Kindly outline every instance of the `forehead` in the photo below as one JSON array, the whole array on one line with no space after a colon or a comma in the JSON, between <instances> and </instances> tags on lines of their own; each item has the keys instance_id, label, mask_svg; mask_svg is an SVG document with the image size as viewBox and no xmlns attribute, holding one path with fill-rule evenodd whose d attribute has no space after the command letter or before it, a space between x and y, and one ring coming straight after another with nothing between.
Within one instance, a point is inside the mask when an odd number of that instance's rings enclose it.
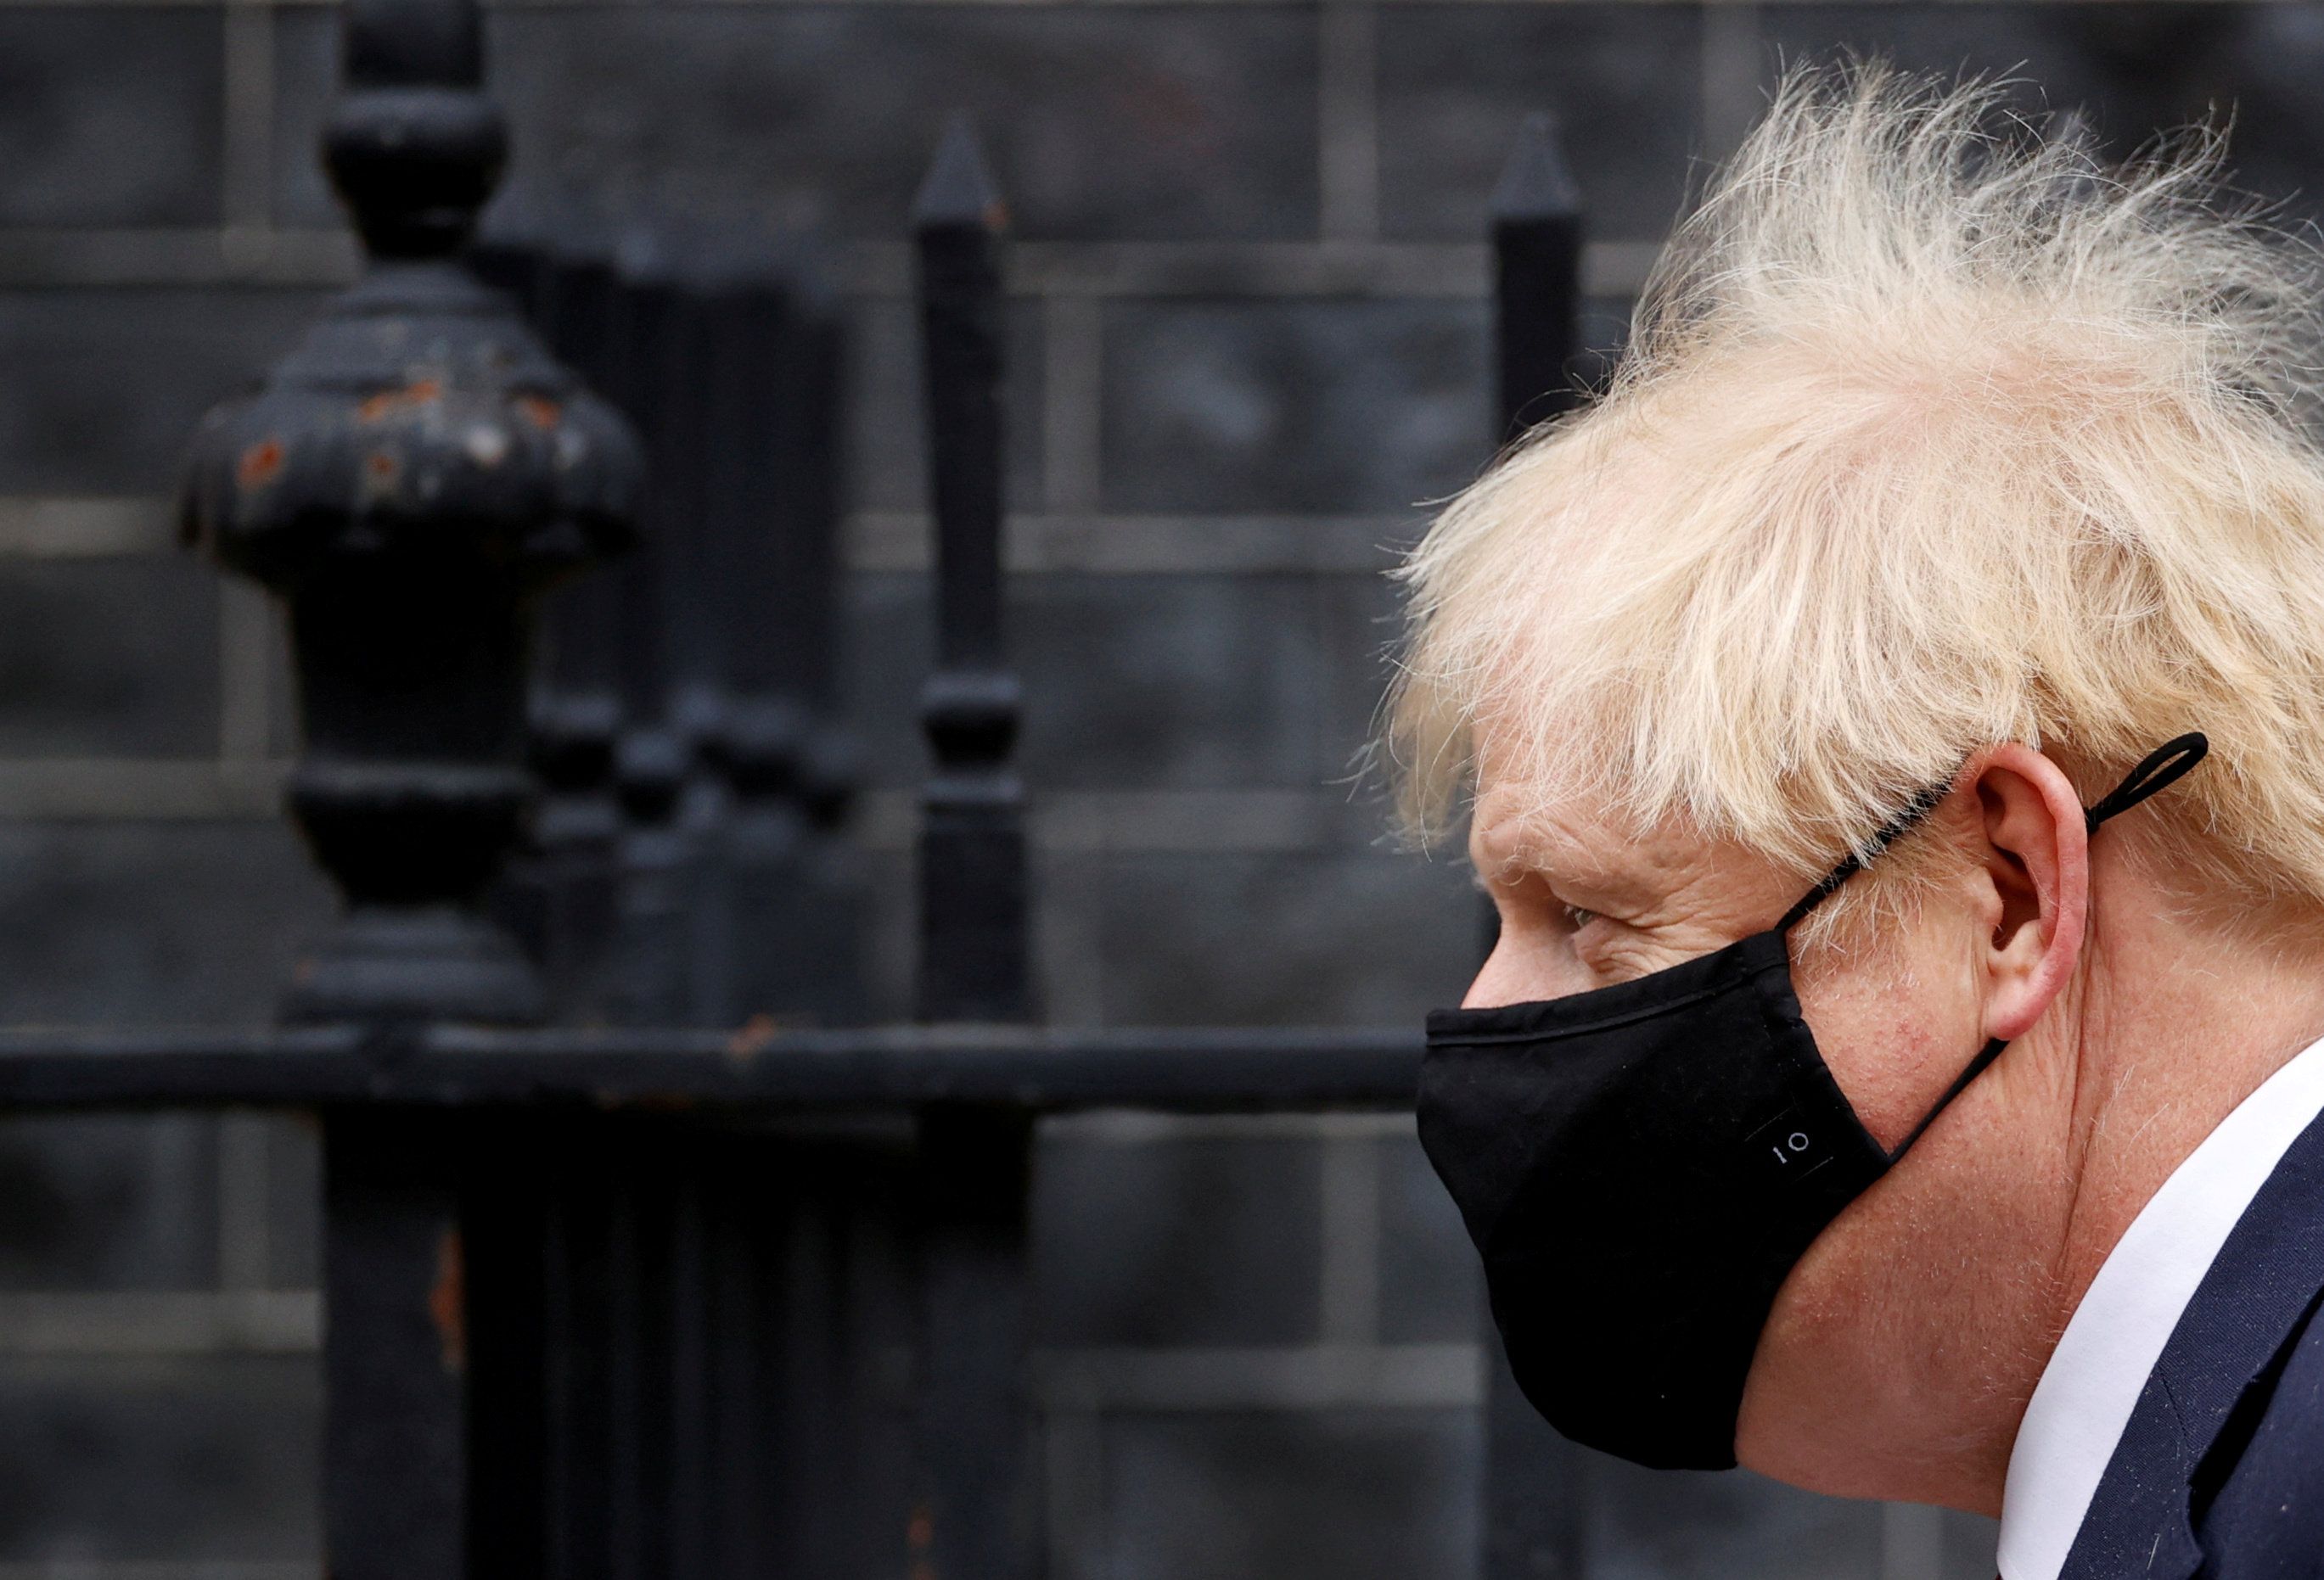
<instances>
[{"instance_id":1,"label":"forehead","mask_svg":"<svg viewBox=\"0 0 2324 1580\"><path fill-rule=\"evenodd\" d=\"M1480 873L1498 879L1532 873L1550 877L1570 897L1621 898L1648 896L1684 875L1697 874L1713 854L1708 843L1675 828L1640 828L1600 804L1574 795L1557 795L1524 778L1480 778L1470 833L1470 858Z\"/></svg>"},{"instance_id":2,"label":"forehead","mask_svg":"<svg viewBox=\"0 0 2324 1580\"><path fill-rule=\"evenodd\" d=\"M1473 865L1489 877L1536 873L1551 878L1571 897L1649 899L1720 879L1748 881L1765 866L1730 841L1712 839L1682 818L1643 823L1601 798L1527 772L1521 756L1487 730L1476 736L1478 777L1468 846Z\"/></svg>"}]
</instances>

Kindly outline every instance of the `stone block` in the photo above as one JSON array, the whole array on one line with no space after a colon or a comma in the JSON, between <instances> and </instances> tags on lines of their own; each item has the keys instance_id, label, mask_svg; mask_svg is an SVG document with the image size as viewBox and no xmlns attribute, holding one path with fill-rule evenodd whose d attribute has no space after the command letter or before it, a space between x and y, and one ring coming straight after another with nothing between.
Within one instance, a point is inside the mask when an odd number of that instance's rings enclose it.
<instances>
[{"instance_id":1,"label":"stone block","mask_svg":"<svg viewBox=\"0 0 2324 1580\"><path fill-rule=\"evenodd\" d=\"M313 1288L321 1282L321 1152L319 1125L312 1115L294 1114L266 1118L266 1235L267 1284L275 1288Z\"/></svg>"},{"instance_id":2,"label":"stone block","mask_svg":"<svg viewBox=\"0 0 2324 1580\"><path fill-rule=\"evenodd\" d=\"M215 1281L217 1265L216 1124L205 1115L174 1114L156 1116L13 1116L0 1121L0 1289L146 1290L205 1288Z\"/></svg>"},{"instance_id":3,"label":"stone block","mask_svg":"<svg viewBox=\"0 0 2324 1580\"><path fill-rule=\"evenodd\" d=\"M2015 78L2009 97L2025 114L2080 107L2114 154L2126 154L2157 133L2218 112L2234 115L2230 159L2237 186L2273 199L2292 199L2292 214L2312 218L2324 167L2324 118L2309 87L2324 65L2324 20L2304 8L2249 5L2131 4L2105 5L1804 5L1764 12L1763 69L1772 79L1777 51L1787 60L1825 54L1842 48L1886 53L1909 69L1949 76L1962 72Z\"/></svg>"},{"instance_id":4,"label":"stone block","mask_svg":"<svg viewBox=\"0 0 2324 1580\"><path fill-rule=\"evenodd\" d=\"M1451 1580L1476 1574L1476 1483L1481 1470L1481 1436L1471 1412L1421 1410L1337 1410L1299 1414L1119 1416L1103 1423L1104 1545L1069 1573L1072 1580L1406 1580L1422 1575Z\"/></svg>"},{"instance_id":5,"label":"stone block","mask_svg":"<svg viewBox=\"0 0 2324 1580\"><path fill-rule=\"evenodd\" d=\"M1027 687L1019 761L1033 790L1095 787L1169 788L1319 785L1345 767L1340 740L1319 751L1318 713L1328 671L1343 660L1319 643L1319 584L1294 576L1051 576L1017 577L1010 588L1010 650ZM862 735L875 782L909 786L925 777L929 761L918 722L917 700L931 663L933 638L927 577L879 574L854 579L848 653L849 715Z\"/></svg>"},{"instance_id":6,"label":"stone block","mask_svg":"<svg viewBox=\"0 0 2324 1580\"><path fill-rule=\"evenodd\" d=\"M1132 512L1407 512L1466 483L1491 454L1487 306L1470 301L1124 301L1108 307L1102 381L1102 497L1108 509Z\"/></svg>"},{"instance_id":7,"label":"stone block","mask_svg":"<svg viewBox=\"0 0 2324 1580\"><path fill-rule=\"evenodd\" d=\"M918 906L914 886L914 856L908 849L865 852L858 867L861 883L866 1022L908 1018L912 1008L918 951L917 933ZM1038 887L1035 890L1035 905L1041 904Z\"/></svg>"},{"instance_id":8,"label":"stone block","mask_svg":"<svg viewBox=\"0 0 2324 1580\"><path fill-rule=\"evenodd\" d=\"M220 677L217 647L219 593L216 572L189 555L166 553L74 560L0 560L0 756L205 756L217 750Z\"/></svg>"},{"instance_id":9,"label":"stone block","mask_svg":"<svg viewBox=\"0 0 2324 1580\"><path fill-rule=\"evenodd\" d=\"M912 301L881 298L853 303L850 320L848 412L849 507L857 510L918 510L927 509L928 477L918 313ZM1043 342L1038 305L1018 300L1006 310L1003 401L1007 430L1006 498L1014 508L1038 508L1043 495Z\"/></svg>"},{"instance_id":10,"label":"stone block","mask_svg":"<svg viewBox=\"0 0 2324 1580\"><path fill-rule=\"evenodd\" d=\"M165 494L173 491L188 440L206 409L222 399L244 392L299 338L327 299L317 292L271 289L56 289L0 291L0 363L10 373L0 388L0 493Z\"/></svg>"},{"instance_id":11,"label":"stone block","mask_svg":"<svg viewBox=\"0 0 2324 1580\"><path fill-rule=\"evenodd\" d=\"M32 1566L159 1560L261 1563L319 1562L318 1502L321 1404L318 1369L312 1357L0 1359L0 1561Z\"/></svg>"},{"instance_id":12,"label":"stone block","mask_svg":"<svg viewBox=\"0 0 2324 1580\"><path fill-rule=\"evenodd\" d=\"M1470 5L1383 7L1379 26L1379 112L1383 227L1390 235L1480 242L1487 234L1489 198L1524 116L1538 111L1554 114L1587 208L1591 236L1614 240L1654 239L1663 234L1680 206L1692 156L1701 150L1702 19L1697 7L1582 4L1546 7Z\"/></svg>"},{"instance_id":13,"label":"stone block","mask_svg":"<svg viewBox=\"0 0 2324 1580\"><path fill-rule=\"evenodd\" d=\"M1680 1473L1647 1470L1604 1456L1591 1455L1588 1539L1591 1580L1855 1580L1881 1572L1882 1511L1876 1503L1821 1497L1745 1472Z\"/></svg>"},{"instance_id":14,"label":"stone block","mask_svg":"<svg viewBox=\"0 0 2324 1580\"><path fill-rule=\"evenodd\" d=\"M1997 1571L1997 1558L1998 1522L1987 1517L1954 1511L1941 1511L1940 1517L1943 1534L1940 1571L1947 1580L1989 1580Z\"/></svg>"},{"instance_id":15,"label":"stone block","mask_svg":"<svg viewBox=\"0 0 2324 1580\"><path fill-rule=\"evenodd\" d=\"M221 9L132 5L94 7L31 5L0 12L0 225L33 227L198 225L217 224L222 200L224 59Z\"/></svg>"},{"instance_id":16,"label":"stone block","mask_svg":"<svg viewBox=\"0 0 2324 1580\"><path fill-rule=\"evenodd\" d=\"M1433 1171L1415 1135L1381 1143L1380 1261L1380 1320L1382 1339L1388 1343L1459 1343L1477 1338L1484 1318L1480 1264L1451 1198Z\"/></svg>"},{"instance_id":17,"label":"stone block","mask_svg":"<svg viewBox=\"0 0 2324 1580\"><path fill-rule=\"evenodd\" d=\"M1108 1024L1420 1024L1427 1009L1457 1000L1475 972L1480 922L1466 874L1449 864L1375 852L1322 851L1222 854L1121 854L1107 857L1084 881L1094 896L1090 945L1101 952L1102 1017Z\"/></svg>"},{"instance_id":18,"label":"stone block","mask_svg":"<svg viewBox=\"0 0 2324 1580\"><path fill-rule=\"evenodd\" d=\"M337 94L339 14L330 8L278 7L273 15L274 101L272 185L273 216L277 224L298 226L329 226L343 223L344 217L320 161L322 131L328 108ZM497 93L498 62L488 59L487 76Z\"/></svg>"},{"instance_id":19,"label":"stone block","mask_svg":"<svg viewBox=\"0 0 2324 1580\"><path fill-rule=\"evenodd\" d=\"M268 1021L300 946L325 925L335 909L326 878L310 864L287 822L0 822L0 1024L79 1023L245 1024Z\"/></svg>"},{"instance_id":20,"label":"stone block","mask_svg":"<svg viewBox=\"0 0 2324 1580\"><path fill-rule=\"evenodd\" d=\"M492 15L492 83L511 115L514 157L496 221L520 228L593 224L648 210L811 219L846 237L902 238L911 198L948 117L974 115L1021 234L1046 239L1292 238L1314 234L1317 217L1313 14L1288 5L1074 10L917 6L565 8ZM319 13L285 33L281 145L309 148L331 83ZM319 183L291 161L277 195L285 213L309 224L327 216Z\"/></svg>"},{"instance_id":21,"label":"stone block","mask_svg":"<svg viewBox=\"0 0 2324 1580\"><path fill-rule=\"evenodd\" d=\"M1100 1129L1064 1127L1046 1131L1038 1150L1034 1205L1035 1272L1039 1342L1056 1346L1277 1346L1312 1342L1317 1331L1319 1262L1318 1160L1314 1141L1266 1136L1109 1137Z\"/></svg>"}]
</instances>

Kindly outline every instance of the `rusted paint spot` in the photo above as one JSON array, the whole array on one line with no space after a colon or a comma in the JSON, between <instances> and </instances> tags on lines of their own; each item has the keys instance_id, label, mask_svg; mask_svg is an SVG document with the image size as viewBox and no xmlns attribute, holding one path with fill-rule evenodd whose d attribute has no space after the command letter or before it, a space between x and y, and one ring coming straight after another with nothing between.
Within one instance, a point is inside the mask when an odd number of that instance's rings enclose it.
<instances>
[{"instance_id":1,"label":"rusted paint spot","mask_svg":"<svg viewBox=\"0 0 2324 1580\"><path fill-rule=\"evenodd\" d=\"M438 1277L429 1297L429 1313L438 1332L442 1363L446 1371L456 1375L465 1373L466 1359L465 1300L462 1243L457 1226L446 1229L439 1242Z\"/></svg>"},{"instance_id":2,"label":"rusted paint spot","mask_svg":"<svg viewBox=\"0 0 2324 1580\"><path fill-rule=\"evenodd\" d=\"M519 410L537 427L544 431L553 430L561 419L561 408L558 402L543 396L530 395L518 398L514 403Z\"/></svg>"},{"instance_id":3,"label":"rusted paint spot","mask_svg":"<svg viewBox=\"0 0 2324 1580\"><path fill-rule=\"evenodd\" d=\"M936 1580L936 1570L931 1555L935 1536L935 1521L927 1506L923 1503L914 1506L908 1523L908 1580Z\"/></svg>"},{"instance_id":4,"label":"rusted paint spot","mask_svg":"<svg viewBox=\"0 0 2324 1580\"><path fill-rule=\"evenodd\" d=\"M358 419L366 423L377 423L402 407L432 402L440 397L443 389L439 380L429 378L419 380L405 387L381 391L365 399L357 408Z\"/></svg>"},{"instance_id":5,"label":"rusted paint spot","mask_svg":"<svg viewBox=\"0 0 2324 1580\"><path fill-rule=\"evenodd\" d=\"M770 1043L779 1033L779 1024L772 1015L761 1011L752 1015L730 1035L725 1049L728 1057L738 1061L747 1061Z\"/></svg>"},{"instance_id":6,"label":"rusted paint spot","mask_svg":"<svg viewBox=\"0 0 2324 1580\"><path fill-rule=\"evenodd\" d=\"M272 481L281 473L285 451L279 441L270 438L249 446L241 455L237 467L237 482L244 489L257 488Z\"/></svg>"}]
</instances>

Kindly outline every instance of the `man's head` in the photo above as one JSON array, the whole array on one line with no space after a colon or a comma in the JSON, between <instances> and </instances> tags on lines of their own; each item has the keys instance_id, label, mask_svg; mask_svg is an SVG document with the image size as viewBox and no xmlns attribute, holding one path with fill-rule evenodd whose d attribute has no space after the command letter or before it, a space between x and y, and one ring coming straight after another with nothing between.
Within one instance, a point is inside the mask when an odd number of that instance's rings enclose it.
<instances>
[{"instance_id":1,"label":"man's head","mask_svg":"<svg viewBox=\"0 0 2324 1580\"><path fill-rule=\"evenodd\" d=\"M1935 812L1792 935L1801 1005L1840 1083L1875 1136L1893 1145L1989 1038L2014 1045L1908 1159L1826 1230L1784 1286L1755 1360L1738 1445L1746 1463L1828 1489L1989 1505L2016 1416L2064 1314L2135 1208L2227 1107L2324 1024L2324 455L2311 432L2318 342L2312 253L2217 207L2207 184L2217 141L2200 137L2116 171L1997 119L1991 93L1932 87L1872 69L1795 76L1667 252L1637 310L1633 342L1604 396L1519 446L1448 508L1407 564L1413 620L1389 734L1415 825L1441 831L1473 785L1471 850L1504 924L1471 1004L1554 998L1647 974L1769 927L1797 892L1932 784L1949 788ZM2080 811L2159 743L2194 728L2213 744L2206 769L2092 841Z\"/></svg>"}]
</instances>

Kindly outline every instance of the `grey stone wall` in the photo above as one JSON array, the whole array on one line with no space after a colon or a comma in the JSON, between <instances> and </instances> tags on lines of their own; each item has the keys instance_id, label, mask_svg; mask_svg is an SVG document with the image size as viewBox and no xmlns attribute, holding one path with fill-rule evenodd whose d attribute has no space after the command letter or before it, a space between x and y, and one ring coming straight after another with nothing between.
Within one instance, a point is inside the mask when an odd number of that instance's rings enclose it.
<instances>
[{"instance_id":1,"label":"grey stone wall","mask_svg":"<svg viewBox=\"0 0 2324 1580\"><path fill-rule=\"evenodd\" d=\"M540 3L493 12L494 83L512 113L518 155L494 222L517 231L597 226L638 206L780 216L824 227L855 319L848 698L876 776L859 831L885 892L875 970L886 1010L902 1004L908 794L922 765L908 704L927 661L926 540L901 235L907 199L944 117L975 111L1015 209L1011 557L1038 857L1041 988L1062 1022L1403 1021L1457 995L1471 963L1476 913L1461 872L1385 850L1378 808L1346 782L1377 694L1393 604L1377 572L1487 449L1484 197L1521 113L1559 110L1591 212L1592 333L1607 343L1699 161L1731 144L1781 57L1852 44L1934 68L2018 68L2125 143L2214 103L2237 106L2243 170L2263 192L2312 189L2324 155L2324 10L2311 5L1369 3ZM263 602L178 557L163 504L179 445L201 410L277 356L353 264L310 153L332 69L330 7L263 0L0 5L0 1021L255 1020L328 897L275 814L289 733L278 627ZM1053 1126L1041 1152L1039 1298L1055 1573L1063 1577L1415 1576L1470 1574L1479 1455L1474 1277L1405 1119L1185 1121L1101 1115ZM297 1121L238 1116L0 1122L0 1575L305 1577L316 1573L314 1149ZM1976 1578L1992 1572L1985 1522L1808 1498L1749 1478L1653 1477L1607 1462L1590 1467L1593 1572L1607 1576Z\"/></svg>"}]
</instances>

